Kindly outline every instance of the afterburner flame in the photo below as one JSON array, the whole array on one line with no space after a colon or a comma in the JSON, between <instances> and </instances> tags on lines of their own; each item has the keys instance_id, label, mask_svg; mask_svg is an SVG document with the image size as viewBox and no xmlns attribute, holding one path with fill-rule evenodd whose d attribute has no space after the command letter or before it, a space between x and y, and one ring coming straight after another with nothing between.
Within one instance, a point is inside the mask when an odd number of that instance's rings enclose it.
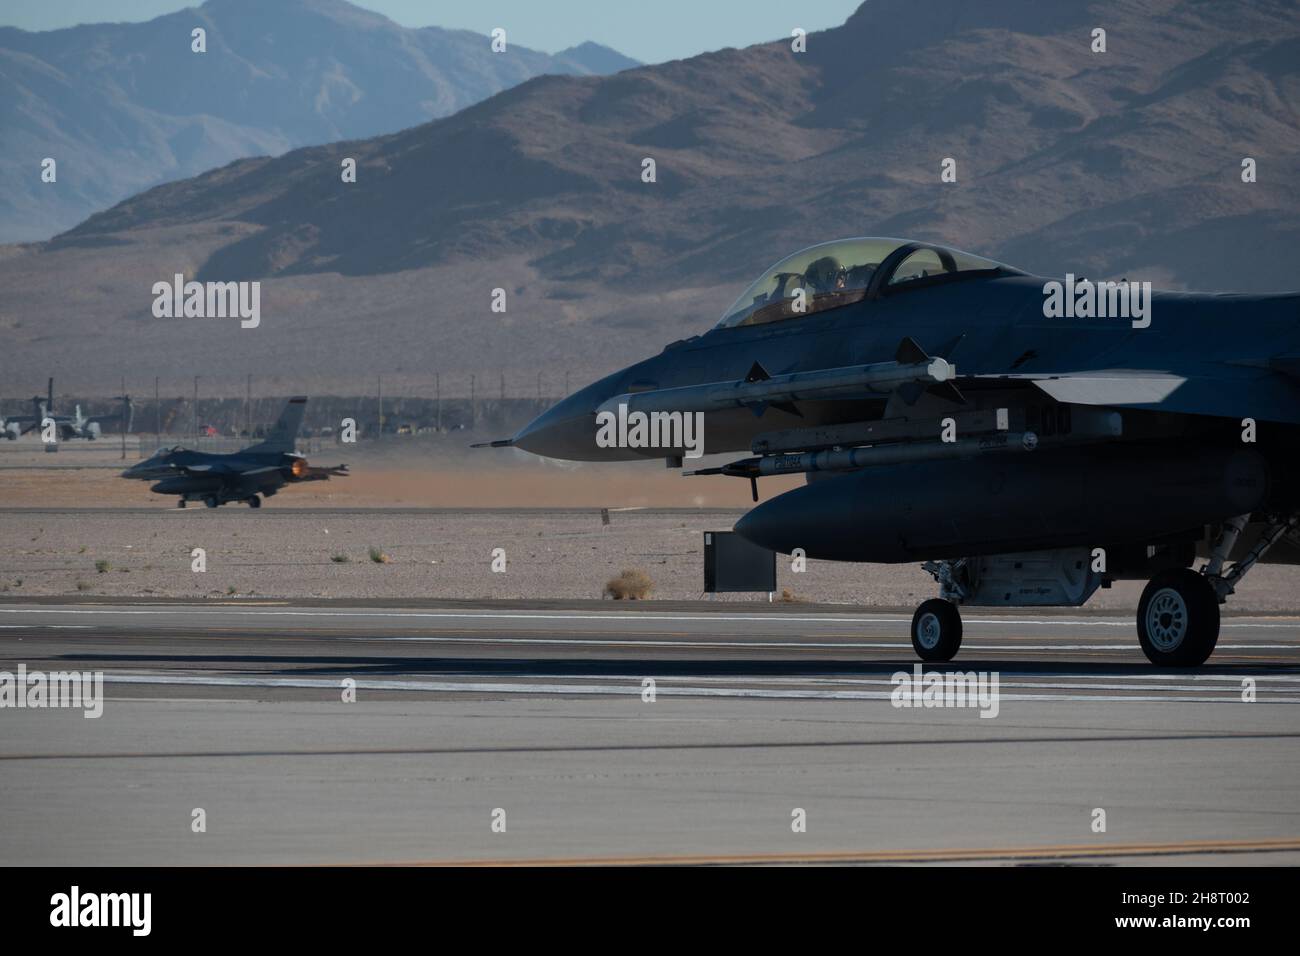
<instances>
[{"instance_id":1,"label":"afterburner flame","mask_svg":"<svg viewBox=\"0 0 1300 956\"><path fill-rule=\"evenodd\" d=\"M291 468L291 473L294 478L302 478L308 473L308 464L306 460L301 458L294 458Z\"/></svg>"}]
</instances>

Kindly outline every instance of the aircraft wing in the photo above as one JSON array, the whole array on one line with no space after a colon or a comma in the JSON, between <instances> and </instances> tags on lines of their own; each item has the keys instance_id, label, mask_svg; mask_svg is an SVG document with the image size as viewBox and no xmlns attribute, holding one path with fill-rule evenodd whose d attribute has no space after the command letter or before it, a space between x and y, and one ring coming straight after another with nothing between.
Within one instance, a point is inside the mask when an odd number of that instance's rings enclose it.
<instances>
[{"instance_id":1,"label":"aircraft wing","mask_svg":"<svg viewBox=\"0 0 1300 956\"><path fill-rule=\"evenodd\" d=\"M205 463L179 467L179 470L192 475L206 476L210 475L216 476L248 474L252 472L245 472L222 463Z\"/></svg>"},{"instance_id":2,"label":"aircraft wing","mask_svg":"<svg viewBox=\"0 0 1300 956\"><path fill-rule=\"evenodd\" d=\"M1000 380L1027 381L1057 401L1086 405L1137 408L1185 414L1300 424L1300 381L1278 364L1214 363L1183 372L1122 369L1085 370L1054 373L1017 373L958 376L955 384L996 382Z\"/></svg>"}]
</instances>

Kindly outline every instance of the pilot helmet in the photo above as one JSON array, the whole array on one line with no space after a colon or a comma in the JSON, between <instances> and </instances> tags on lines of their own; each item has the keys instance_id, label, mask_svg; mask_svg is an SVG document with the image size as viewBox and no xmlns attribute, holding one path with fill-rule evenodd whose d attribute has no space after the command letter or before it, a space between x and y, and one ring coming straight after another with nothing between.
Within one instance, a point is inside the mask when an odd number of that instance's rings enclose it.
<instances>
[{"instance_id":1,"label":"pilot helmet","mask_svg":"<svg viewBox=\"0 0 1300 956\"><path fill-rule=\"evenodd\" d=\"M831 292L844 287L847 272L836 257L827 255L815 260L806 268L804 275L805 281L816 293Z\"/></svg>"}]
</instances>

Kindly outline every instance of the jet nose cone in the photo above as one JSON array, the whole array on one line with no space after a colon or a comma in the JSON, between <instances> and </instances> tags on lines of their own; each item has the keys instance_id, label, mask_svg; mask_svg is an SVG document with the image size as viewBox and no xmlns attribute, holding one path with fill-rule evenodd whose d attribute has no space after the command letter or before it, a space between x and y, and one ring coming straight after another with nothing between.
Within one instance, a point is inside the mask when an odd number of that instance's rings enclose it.
<instances>
[{"instance_id":1,"label":"jet nose cone","mask_svg":"<svg viewBox=\"0 0 1300 956\"><path fill-rule=\"evenodd\" d=\"M167 476L169 470L164 466L160 466L154 459L149 459L138 462L120 473L120 477L143 480Z\"/></svg>"},{"instance_id":2,"label":"jet nose cone","mask_svg":"<svg viewBox=\"0 0 1300 956\"><path fill-rule=\"evenodd\" d=\"M561 401L537 417L514 436L511 444L539 456L574 460L596 459L594 406L589 387Z\"/></svg>"},{"instance_id":3,"label":"jet nose cone","mask_svg":"<svg viewBox=\"0 0 1300 956\"><path fill-rule=\"evenodd\" d=\"M645 457L632 450L615 447L601 447L596 440L598 430L596 416L597 409L617 392L620 375L616 374L593 384L562 400L526 426L513 438L511 444L539 456L576 461L640 460Z\"/></svg>"}]
</instances>

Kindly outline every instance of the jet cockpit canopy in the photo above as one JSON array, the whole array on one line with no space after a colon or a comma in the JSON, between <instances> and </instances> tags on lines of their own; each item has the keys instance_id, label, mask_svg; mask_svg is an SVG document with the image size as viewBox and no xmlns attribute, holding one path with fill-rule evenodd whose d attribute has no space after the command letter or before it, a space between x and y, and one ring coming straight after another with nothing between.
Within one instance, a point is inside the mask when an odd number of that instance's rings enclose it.
<instances>
[{"instance_id":1,"label":"jet cockpit canopy","mask_svg":"<svg viewBox=\"0 0 1300 956\"><path fill-rule=\"evenodd\" d=\"M803 249L778 262L753 283L726 312L714 328L728 328L797 318L863 300L881 268L889 271L874 284L894 289L906 284L973 274L1020 274L1016 271L995 261L937 245L896 238L862 237L822 243Z\"/></svg>"},{"instance_id":2,"label":"jet cockpit canopy","mask_svg":"<svg viewBox=\"0 0 1300 956\"><path fill-rule=\"evenodd\" d=\"M177 452L186 450L184 446L180 445L176 445L169 447L158 447L149 458L162 458Z\"/></svg>"}]
</instances>

